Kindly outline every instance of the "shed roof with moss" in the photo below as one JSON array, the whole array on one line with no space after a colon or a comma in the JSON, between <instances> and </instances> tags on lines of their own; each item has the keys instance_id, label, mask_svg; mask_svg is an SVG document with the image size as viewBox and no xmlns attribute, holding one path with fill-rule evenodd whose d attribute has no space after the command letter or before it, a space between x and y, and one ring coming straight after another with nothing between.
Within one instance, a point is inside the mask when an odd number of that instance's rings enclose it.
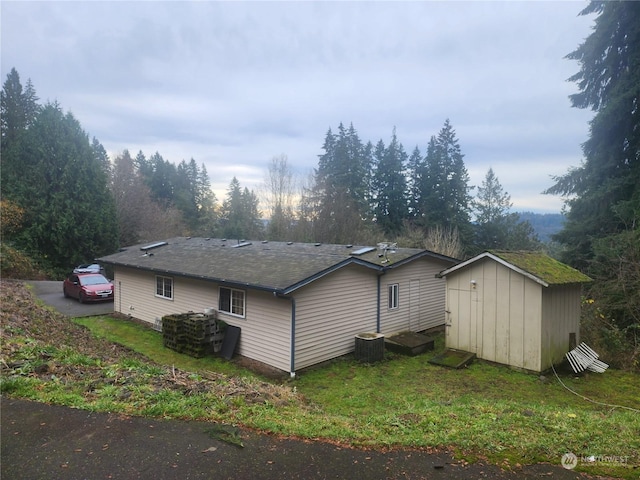
<instances>
[{"instance_id":1,"label":"shed roof with moss","mask_svg":"<svg viewBox=\"0 0 640 480\"><path fill-rule=\"evenodd\" d=\"M543 286L576 284L592 282L591 278L577 270L541 252L529 251L508 251L490 250L441 272L438 276L445 276L483 259L489 258L501 264L530 278Z\"/></svg>"}]
</instances>

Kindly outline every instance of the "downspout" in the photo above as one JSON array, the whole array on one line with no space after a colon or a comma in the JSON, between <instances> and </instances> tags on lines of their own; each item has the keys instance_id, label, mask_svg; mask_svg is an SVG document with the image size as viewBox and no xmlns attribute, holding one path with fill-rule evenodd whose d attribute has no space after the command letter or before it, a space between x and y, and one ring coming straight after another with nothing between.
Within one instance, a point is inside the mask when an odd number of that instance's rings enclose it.
<instances>
[{"instance_id":1,"label":"downspout","mask_svg":"<svg viewBox=\"0 0 640 480\"><path fill-rule=\"evenodd\" d=\"M295 379L295 345L296 323L296 304L295 299L292 295L291 297L274 292L274 296L283 299L287 299L291 301L291 318L290 341L290 377Z\"/></svg>"},{"instance_id":2,"label":"downspout","mask_svg":"<svg viewBox=\"0 0 640 480\"><path fill-rule=\"evenodd\" d=\"M290 370L290 377L295 379L295 345L296 323L296 303L294 297L290 297L292 306L291 317L291 333Z\"/></svg>"},{"instance_id":3,"label":"downspout","mask_svg":"<svg viewBox=\"0 0 640 480\"><path fill-rule=\"evenodd\" d=\"M377 307L376 330L377 333L382 333L381 330L381 280L382 276L386 273L386 269L384 267L380 272L377 277Z\"/></svg>"},{"instance_id":4,"label":"downspout","mask_svg":"<svg viewBox=\"0 0 640 480\"><path fill-rule=\"evenodd\" d=\"M377 333L381 333L381 278L382 274L381 274L377 276L377 308L376 327L376 331Z\"/></svg>"}]
</instances>

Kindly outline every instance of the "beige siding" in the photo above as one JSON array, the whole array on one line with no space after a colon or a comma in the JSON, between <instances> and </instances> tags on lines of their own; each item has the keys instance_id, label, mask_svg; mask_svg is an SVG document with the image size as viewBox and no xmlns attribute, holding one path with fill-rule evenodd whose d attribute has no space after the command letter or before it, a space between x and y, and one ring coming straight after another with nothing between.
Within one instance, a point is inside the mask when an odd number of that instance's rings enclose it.
<instances>
[{"instance_id":1,"label":"beige siding","mask_svg":"<svg viewBox=\"0 0 640 480\"><path fill-rule=\"evenodd\" d=\"M253 290L246 290L246 318L239 318L219 311L219 317L227 323L242 328L237 352L242 355L286 371L290 371L290 357L291 301L274 297L272 293Z\"/></svg>"},{"instance_id":2,"label":"beige siding","mask_svg":"<svg viewBox=\"0 0 640 480\"><path fill-rule=\"evenodd\" d=\"M217 310L218 302L218 285L212 282L202 281L181 277L173 277L173 301L155 296L156 280L154 274L137 270L118 267L115 271L116 298L114 304L114 310L151 323L165 315L190 311L201 312L209 306ZM271 293L252 290L245 290L246 318L241 318L219 312L219 318L230 324L242 328L237 353L286 371L290 370L290 358L291 301L274 298Z\"/></svg>"},{"instance_id":3,"label":"beige siding","mask_svg":"<svg viewBox=\"0 0 640 480\"><path fill-rule=\"evenodd\" d=\"M541 363L541 371L550 368L552 363L559 363L564 359L564 355L573 347L570 343L570 333L576 333L576 345L580 343L579 327L580 313L581 286L577 285L569 286L553 286L545 290L543 294L542 356Z\"/></svg>"},{"instance_id":4,"label":"beige siding","mask_svg":"<svg viewBox=\"0 0 640 480\"><path fill-rule=\"evenodd\" d=\"M114 280L116 288L114 306L115 311L140 319L153 324L156 319L168 314L192 311L202 313L204 308L217 306L217 293L212 283L200 282L180 277L173 277L173 301L155 296L156 288L156 278L155 274L138 270L119 267L115 269L115 276Z\"/></svg>"},{"instance_id":5,"label":"beige siding","mask_svg":"<svg viewBox=\"0 0 640 480\"><path fill-rule=\"evenodd\" d=\"M448 347L472 352L484 359L535 371L540 371L541 346L542 286L514 271L489 259L484 259L447 276L447 309L449 313L446 341Z\"/></svg>"},{"instance_id":6,"label":"beige siding","mask_svg":"<svg viewBox=\"0 0 640 480\"><path fill-rule=\"evenodd\" d=\"M445 289L446 283L444 279L435 277L437 273L448 267L450 264L427 258L423 258L389 271L380 277L380 308L381 332L386 334L401 331L409 330L417 332L445 324ZM397 309L389 310L388 305L388 287L393 284L399 284L399 305Z\"/></svg>"},{"instance_id":7,"label":"beige siding","mask_svg":"<svg viewBox=\"0 0 640 480\"><path fill-rule=\"evenodd\" d=\"M377 320L376 304L377 300L377 278L375 272L364 267L353 265L341 269L295 292L296 313L295 368L299 369L349 353L353 351L355 335L362 332L375 332Z\"/></svg>"}]
</instances>

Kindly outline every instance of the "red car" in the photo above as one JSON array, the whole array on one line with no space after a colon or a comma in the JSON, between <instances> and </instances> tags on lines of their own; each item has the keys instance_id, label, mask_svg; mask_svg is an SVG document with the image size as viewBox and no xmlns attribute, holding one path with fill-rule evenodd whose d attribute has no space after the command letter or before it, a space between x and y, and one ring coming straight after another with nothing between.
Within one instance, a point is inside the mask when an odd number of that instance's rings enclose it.
<instances>
[{"instance_id":1,"label":"red car","mask_svg":"<svg viewBox=\"0 0 640 480\"><path fill-rule=\"evenodd\" d=\"M82 303L93 301L113 301L114 297L114 284L102 275L97 273L72 273L63 283L63 292L65 297L71 297L76 298Z\"/></svg>"}]
</instances>

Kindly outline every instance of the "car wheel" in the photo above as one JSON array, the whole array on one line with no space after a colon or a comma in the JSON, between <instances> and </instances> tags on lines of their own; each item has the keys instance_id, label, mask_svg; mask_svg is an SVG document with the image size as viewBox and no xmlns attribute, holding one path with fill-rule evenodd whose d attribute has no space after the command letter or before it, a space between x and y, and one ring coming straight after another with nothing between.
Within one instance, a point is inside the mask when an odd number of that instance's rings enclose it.
<instances>
[{"instance_id":1,"label":"car wheel","mask_svg":"<svg viewBox=\"0 0 640 480\"><path fill-rule=\"evenodd\" d=\"M65 298L69 298L69 296L67 292L66 288L63 287L63 294Z\"/></svg>"},{"instance_id":2,"label":"car wheel","mask_svg":"<svg viewBox=\"0 0 640 480\"><path fill-rule=\"evenodd\" d=\"M80 291L78 298L79 303L85 303L85 298L83 293L81 292Z\"/></svg>"}]
</instances>

